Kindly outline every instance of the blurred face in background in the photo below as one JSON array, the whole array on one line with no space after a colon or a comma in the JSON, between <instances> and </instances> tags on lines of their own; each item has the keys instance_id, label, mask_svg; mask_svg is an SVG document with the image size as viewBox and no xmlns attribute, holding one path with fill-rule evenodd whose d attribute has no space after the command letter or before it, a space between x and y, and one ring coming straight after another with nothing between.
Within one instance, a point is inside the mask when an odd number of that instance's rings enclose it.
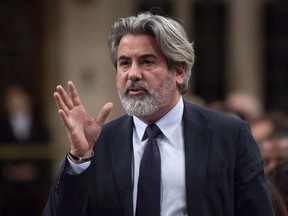
<instances>
[{"instance_id":1,"label":"blurred face in background","mask_svg":"<svg viewBox=\"0 0 288 216\"><path fill-rule=\"evenodd\" d=\"M261 144L273 131L274 130L274 126L272 122L268 119L264 119L253 123L251 125L252 134L257 144Z\"/></svg>"},{"instance_id":2,"label":"blurred face in background","mask_svg":"<svg viewBox=\"0 0 288 216\"><path fill-rule=\"evenodd\" d=\"M5 98L5 103L7 111L11 114L19 113L19 112L23 113L27 113L31 111L32 106L32 102L30 97L24 90L17 86L12 86L7 90Z\"/></svg>"},{"instance_id":3,"label":"blurred face in background","mask_svg":"<svg viewBox=\"0 0 288 216\"><path fill-rule=\"evenodd\" d=\"M264 163L264 167L265 173L266 173L270 172L277 164L285 160L286 159L288 159L288 137L286 138L272 138L265 141L260 147L261 154L265 164Z\"/></svg>"}]
</instances>

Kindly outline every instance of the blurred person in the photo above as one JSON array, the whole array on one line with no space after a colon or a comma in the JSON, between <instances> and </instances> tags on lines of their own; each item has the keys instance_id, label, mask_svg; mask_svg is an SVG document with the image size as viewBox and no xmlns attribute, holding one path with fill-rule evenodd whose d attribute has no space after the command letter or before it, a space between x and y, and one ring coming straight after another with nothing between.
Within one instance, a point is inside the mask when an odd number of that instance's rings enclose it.
<instances>
[{"instance_id":1,"label":"blurred person","mask_svg":"<svg viewBox=\"0 0 288 216\"><path fill-rule=\"evenodd\" d=\"M264 114L253 122L251 125L252 134L255 140L259 145L268 137L272 134L279 131L287 132L288 134L288 117L286 113L279 111L271 111L269 112Z\"/></svg>"},{"instance_id":2,"label":"blurred person","mask_svg":"<svg viewBox=\"0 0 288 216\"><path fill-rule=\"evenodd\" d=\"M284 201L286 209L287 209L288 212L288 159L285 159L285 160L277 164L274 168L270 170L268 174L267 174L270 180L275 186L281 195Z\"/></svg>"},{"instance_id":3,"label":"blurred person","mask_svg":"<svg viewBox=\"0 0 288 216\"><path fill-rule=\"evenodd\" d=\"M249 123L251 123L260 117L263 113L263 109L261 103L255 98L247 93L241 92L233 92L229 94L228 95L225 100L225 108L226 108L228 112L234 113L236 115Z\"/></svg>"},{"instance_id":4,"label":"blurred person","mask_svg":"<svg viewBox=\"0 0 288 216\"><path fill-rule=\"evenodd\" d=\"M43 183L46 186L50 186L42 182L47 182L47 175L49 175L49 165L47 161L38 161L27 159L19 159L11 160L13 159L1 162L1 167L0 193L2 197L0 211L0 215L9 216L35 216L40 214L43 203L43 199L42 195L46 189L41 188ZM34 102L31 95L22 87L19 85L11 85L6 89L4 101L5 111L4 115L0 118L0 144L11 145L11 144L18 145L41 144L47 143L49 139L49 135L47 127L43 121L43 117L38 115L37 114L34 108ZM45 173L42 169L46 169Z\"/></svg>"},{"instance_id":5,"label":"blurred person","mask_svg":"<svg viewBox=\"0 0 288 216\"><path fill-rule=\"evenodd\" d=\"M186 102L182 96L187 90L194 59L194 50L182 26L175 19L146 12L133 16L117 20L112 27L108 40L112 61L116 70L116 82L120 99L127 114L103 125L112 108L112 103L105 104L96 118L91 117L86 111L77 92L75 85L70 80L68 83L69 95L61 85L57 86L54 96L58 109L58 113L65 127L70 143L70 149L56 179L44 212L45 216L95 215L100 216L143 216L185 216L189 215L214 216L232 215L239 216L275 216L263 168L263 164L258 147L251 134L249 126L245 121Z\"/></svg>"},{"instance_id":6,"label":"blurred person","mask_svg":"<svg viewBox=\"0 0 288 216\"><path fill-rule=\"evenodd\" d=\"M47 142L49 138L48 130L46 125L43 121L43 117L39 115L35 109L34 104L35 103L31 95L24 88L19 85L13 85L8 87L5 94L4 102L6 111L1 120L1 134L0 138L2 143L13 143L18 142L24 144L28 144L32 142Z\"/></svg>"},{"instance_id":7,"label":"blurred person","mask_svg":"<svg viewBox=\"0 0 288 216\"><path fill-rule=\"evenodd\" d=\"M285 160L288 159L288 133L286 132L280 132L280 131L272 134L261 144L260 145L260 149L262 157L264 161L264 167L265 173L269 173L276 165Z\"/></svg>"}]
</instances>

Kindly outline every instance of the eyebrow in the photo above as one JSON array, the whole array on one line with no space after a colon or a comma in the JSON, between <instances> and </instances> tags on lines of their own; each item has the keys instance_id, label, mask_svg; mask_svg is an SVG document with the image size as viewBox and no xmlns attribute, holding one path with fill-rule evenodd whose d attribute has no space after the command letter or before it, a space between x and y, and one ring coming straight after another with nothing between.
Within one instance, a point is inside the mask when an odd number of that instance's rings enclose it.
<instances>
[{"instance_id":1,"label":"eyebrow","mask_svg":"<svg viewBox=\"0 0 288 216\"><path fill-rule=\"evenodd\" d=\"M126 60L130 58L124 55L123 55L119 57L118 57L117 61L124 60Z\"/></svg>"},{"instance_id":2,"label":"eyebrow","mask_svg":"<svg viewBox=\"0 0 288 216\"><path fill-rule=\"evenodd\" d=\"M157 58L156 55L152 54L142 54L144 55L140 55L138 58L142 59L149 58L151 57L156 59ZM117 61L125 59L124 60L130 59L130 57L124 55L120 56L117 60Z\"/></svg>"}]
</instances>

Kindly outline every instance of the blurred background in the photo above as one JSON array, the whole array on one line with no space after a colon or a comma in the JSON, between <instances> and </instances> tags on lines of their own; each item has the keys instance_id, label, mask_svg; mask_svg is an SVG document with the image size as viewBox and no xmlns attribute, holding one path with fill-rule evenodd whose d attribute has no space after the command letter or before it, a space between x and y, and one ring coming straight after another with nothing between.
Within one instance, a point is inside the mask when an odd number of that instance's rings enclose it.
<instances>
[{"instance_id":1,"label":"blurred background","mask_svg":"<svg viewBox=\"0 0 288 216\"><path fill-rule=\"evenodd\" d=\"M115 84L115 72L110 61L106 42L110 27L116 19L136 14L140 11L153 9L180 19L194 44L196 59L189 91L184 97L191 102L239 117L249 122L266 164L270 166L264 171L268 173L279 163L288 158L288 128L287 124L288 100L288 0L282 0L0 0L0 112L1 116L0 133L0 215L28 216L39 215L49 194L53 180L69 148L66 133L58 116L53 96L56 85L61 84L67 87L67 81L71 80L75 83L84 104L91 115L96 115L103 104L109 101L114 102L114 107L108 119L110 121L124 113L119 100ZM281 155L269 155L275 146L275 139L281 140ZM287 188L281 190L284 202L288 202ZM273 173L273 182L279 174ZM286 177L288 172L286 164Z\"/></svg>"}]
</instances>

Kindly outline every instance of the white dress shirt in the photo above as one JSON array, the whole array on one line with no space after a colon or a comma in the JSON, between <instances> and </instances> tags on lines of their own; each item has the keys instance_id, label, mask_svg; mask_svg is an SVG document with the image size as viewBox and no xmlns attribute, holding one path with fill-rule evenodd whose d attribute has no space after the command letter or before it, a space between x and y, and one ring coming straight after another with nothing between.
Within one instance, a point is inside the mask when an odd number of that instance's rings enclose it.
<instances>
[{"instance_id":1,"label":"white dress shirt","mask_svg":"<svg viewBox=\"0 0 288 216\"><path fill-rule=\"evenodd\" d=\"M184 145L182 119L184 107L182 97L175 107L163 117L155 123L164 134L156 139L159 146L161 157L161 206L161 216L180 216L187 215L186 195L185 186L185 164ZM140 162L148 139L141 141L147 126L148 125L133 115L134 124L133 137L134 163L133 184L133 199L134 215L136 210L137 190Z\"/></svg>"},{"instance_id":2,"label":"white dress shirt","mask_svg":"<svg viewBox=\"0 0 288 216\"><path fill-rule=\"evenodd\" d=\"M187 215L186 193L185 180L185 163L183 131L182 119L184 106L182 97L178 102L176 106L163 117L154 123L159 127L163 134L156 139L159 146L161 157L161 206L161 216L183 216ZM133 152L134 160L132 165L134 170L132 178L133 178L133 203L134 215L136 210L137 190L140 162L148 139L141 141L146 129L147 125L148 124L133 115L134 124L135 126L133 130ZM72 170L77 174L78 174L85 170L90 164L90 162L86 162L81 164L74 164L68 157Z\"/></svg>"}]
</instances>

